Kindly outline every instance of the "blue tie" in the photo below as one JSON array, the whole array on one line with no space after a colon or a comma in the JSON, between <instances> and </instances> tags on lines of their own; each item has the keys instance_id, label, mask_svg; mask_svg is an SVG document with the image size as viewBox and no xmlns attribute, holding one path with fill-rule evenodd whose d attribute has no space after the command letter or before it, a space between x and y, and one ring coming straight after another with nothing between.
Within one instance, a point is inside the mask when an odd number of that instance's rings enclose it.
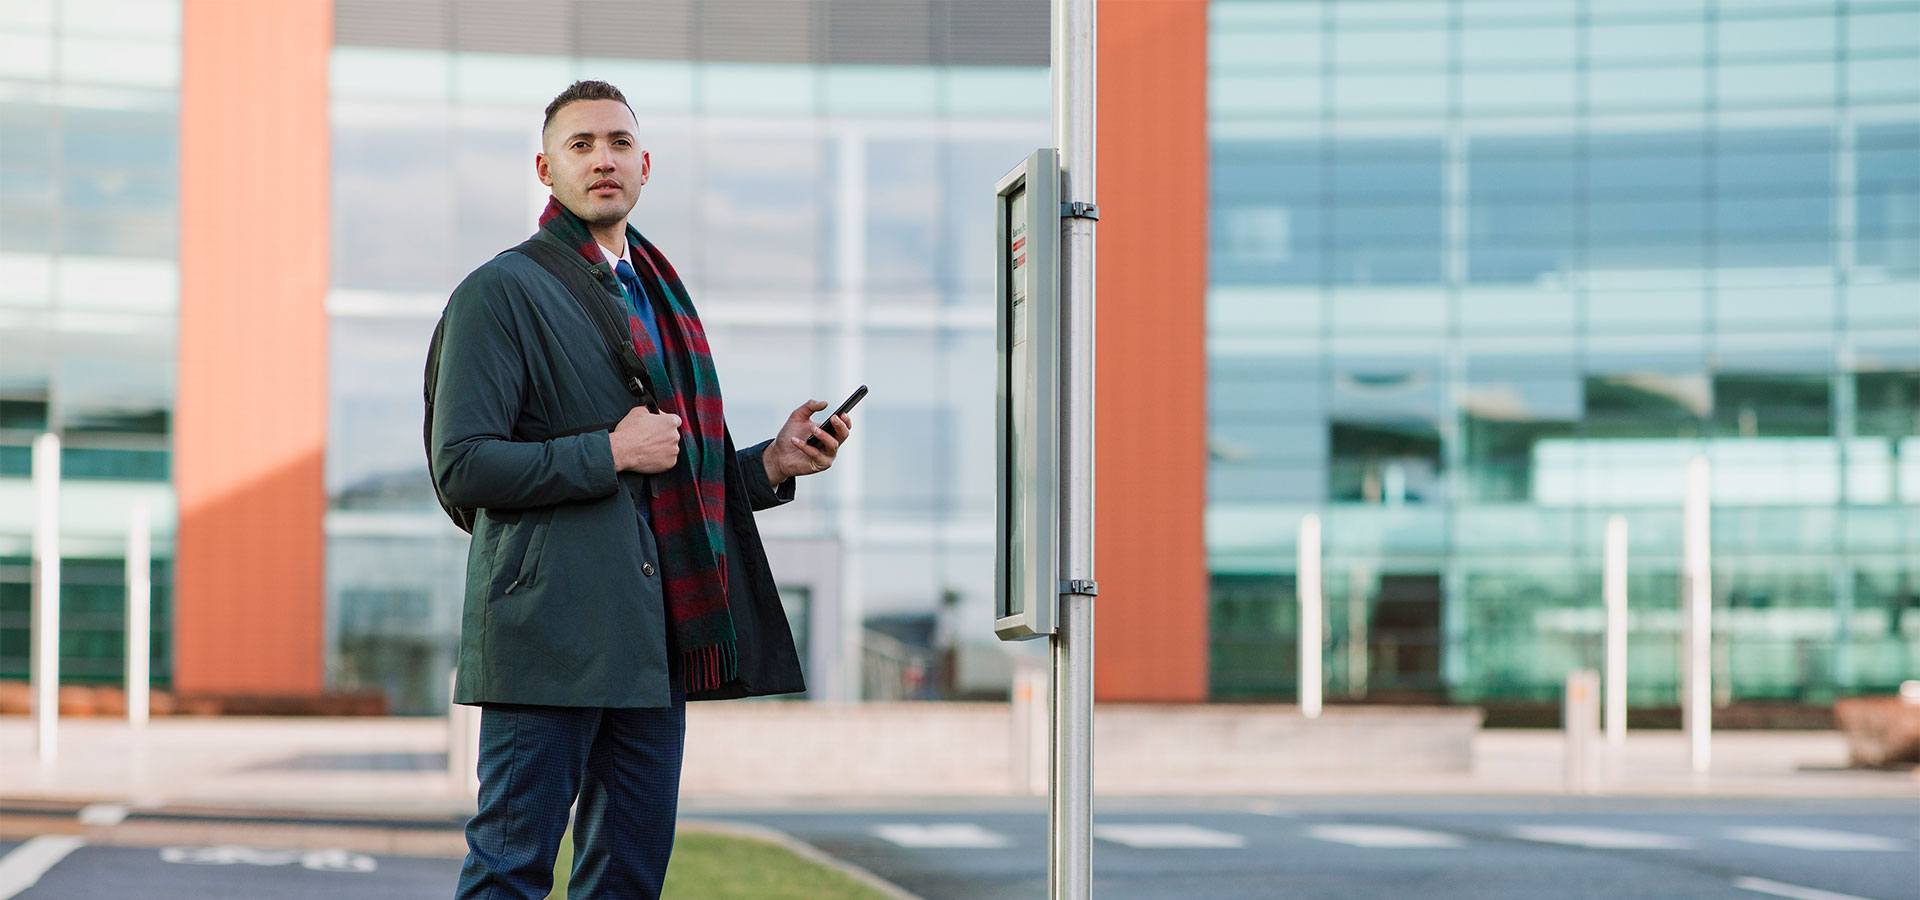
<instances>
[{"instance_id":1,"label":"blue tie","mask_svg":"<svg viewBox=\"0 0 1920 900\"><path fill-rule=\"evenodd\" d=\"M615 266L615 272L625 291L630 313L640 318L655 348L662 348L659 329L655 313L635 270L627 259L620 259Z\"/></svg>"},{"instance_id":2,"label":"blue tie","mask_svg":"<svg viewBox=\"0 0 1920 900\"><path fill-rule=\"evenodd\" d=\"M635 270L627 259L620 259L615 266L615 272L624 289L630 313L640 318L655 348L664 355L655 314ZM635 494L635 505L641 517L650 527L651 512L643 494Z\"/></svg>"}]
</instances>

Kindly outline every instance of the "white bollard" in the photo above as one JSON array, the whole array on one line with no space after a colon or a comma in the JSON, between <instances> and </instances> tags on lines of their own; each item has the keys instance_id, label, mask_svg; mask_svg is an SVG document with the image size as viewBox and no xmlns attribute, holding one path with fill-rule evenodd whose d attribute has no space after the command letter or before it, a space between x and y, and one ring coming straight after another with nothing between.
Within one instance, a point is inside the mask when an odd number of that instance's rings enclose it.
<instances>
[{"instance_id":1,"label":"white bollard","mask_svg":"<svg viewBox=\"0 0 1920 900\"><path fill-rule=\"evenodd\" d=\"M1596 743L1599 727L1599 678L1592 670L1579 670L1569 674L1565 686L1563 708L1563 727L1565 742L1565 768L1566 788L1571 793L1587 794L1594 791L1598 782L1596 768L1598 758Z\"/></svg>"},{"instance_id":2,"label":"white bollard","mask_svg":"<svg viewBox=\"0 0 1920 900\"><path fill-rule=\"evenodd\" d=\"M36 438L31 450L32 488L36 500L32 549L31 668L34 725L37 757L42 766L51 766L57 761L59 706L60 560L59 532L60 470L60 438L48 432Z\"/></svg>"},{"instance_id":3,"label":"white bollard","mask_svg":"<svg viewBox=\"0 0 1920 900\"><path fill-rule=\"evenodd\" d=\"M1624 517L1616 515L1609 518L1606 525L1603 592L1606 617L1605 632L1605 674L1604 713L1605 739L1610 753L1617 756L1625 746L1627 703L1627 667L1628 607L1627 580L1628 526Z\"/></svg>"},{"instance_id":4,"label":"white bollard","mask_svg":"<svg viewBox=\"0 0 1920 900\"><path fill-rule=\"evenodd\" d=\"M137 731L147 726L150 710L151 558L151 538L149 512L144 503L136 502L130 516L126 562L127 603L125 633L126 710L130 727Z\"/></svg>"},{"instance_id":5,"label":"white bollard","mask_svg":"<svg viewBox=\"0 0 1920 900\"><path fill-rule=\"evenodd\" d=\"M457 667L449 676L449 702L447 722L447 772L450 791L457 793L462 785L462 779L465 769L464 758L465 754L464 729L462 718L462 711L459 705L452 702L457 681Z\"/></svg>"},{"instance_id":6,"label":"white bollard","mask_svg":"<svg viewBox=\"0 0 1920 900\"><path fill-rule=\"evenodd\" d=\"M1682 700L1684 727L1688 740L1690 769L1696 774L1706 774L1710 765L1712 687L1711 682L1711 566L1710 469L1704 455L1691 460L1687 474L1684 510L1684 572L1685 594L1683 603L1685 676Z\"/></svg>"},{"instance_id":7,"label":"white bollard","mask_svg":"<svg viewBox=\"0 0 1920 900\"><path fill-rule=\"evenodd\" d=\"M1302 715L1310 720L1321 715L1323 682L1322 649L1324 637L1321 565L1321 524L1317 515L1307 514L1301 521L1297 546L1298 653L1299 673L1299 704Z\"/></svg>"},{"instance_id":8,"label":"white bollard","mask_svg":"<svg viewBox=\"0 0 1920 900\"><path fill-rule=\"evenodd\" d=\"M454 688L457 683L457 667L449 676L448 753L448 788L451 793L477 797L479 790L478 762L481 712L480 708L453 703Z\"/></svg>"},{"instance_id":9,"label":"white bollard","mask_svg":"<svg viewBox=\"0 0 1920 900\"><path fill-rule=\"evenodd\" d=\"M1011 790L1014 794L1043 795L1047 793L1047 779L1049 767L1049 750L1048 739L1050 718L1048 684L1048 669L1023 657L1016 657L1012 687L1010 764L1009 769Z\"/></svg>"}]
</instances>

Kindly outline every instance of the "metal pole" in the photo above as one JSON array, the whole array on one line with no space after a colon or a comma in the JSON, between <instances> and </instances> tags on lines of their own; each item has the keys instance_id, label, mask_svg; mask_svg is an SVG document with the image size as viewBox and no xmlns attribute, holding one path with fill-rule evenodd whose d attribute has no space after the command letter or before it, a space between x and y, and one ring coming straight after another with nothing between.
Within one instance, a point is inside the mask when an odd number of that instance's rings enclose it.
<instances>
[{"instance_id":1,"label":"metal pole","mask_svg":"<svg viewBox=\"0 0 1920 900\"><path fill-rule=\"evenodd\" d=\"M1685 531L1685 582L1684 635L1686 654L1683 717L1688 740L1690 769L1697 774L1705 774L1710 764L1711 707L1712 701L1711 680L1710 467L1704 456L1693 458L1688 468L1684 509Z\"/></svg>"},{"instance_id":2,"label":"metal pole","mask_svg":"<svg viewBox=\"0 0 1920 900\"><path fill-rule=\"evenodd\" d=\"M1322 707L1323 668L1322 664L1323 624L1323 608L1321 562L1321 527L1318 515L1308 514L1301 520L1297 545L1298 656L1299 705L1303 716L1310 719L1319 718Z\"/></svg>"},{"instance_id":3,"label":"metal pole","mask_svg":"<svg viewBox=\"0 0 1920 900\"><path fill-rule=\"evenodd\" d=\"M136 502L131 512L126 557L127 608L125 630L126 709L130 727L137 731L145 727L149 718L150 698L151 558L150 515L145 503Z\"/></svg>"},{"instance_id":4,"label":"metal pole","mask_svg":"<svg viewBox=\"0 0 1920 900\"><path fill-rule=\"evenodd\" d=\"M1094 520L1093 516L1095 340L1095 184L1096 0L1054 0L1052 7L1052 111L1061 171L1060 199L1063 210L1060 249L1064 389L1060 392L1064 461L1061 532L1065 579L1073 585L1094 583ZM1060 596L1061 614L1051 642L1053 757L1050 776L1050 898L1081 900L1091 897L1092 741L1093 710L1094 618L1092 589L1075 589Z\"/></svg>"},{"instance_id":5,"label":"metal pole","mask_svg":"<svg viewBox=\"0 0 1920 900\"><path fill-rule=\"evenodd\" d=\"M1605 734L1607 746L1616 755L1624 746L1626 734L1627 699L1627 567L1628 527L1624 516L1615 515L1609 518L1606 525L1603 591L1606 616L1605 651Z\"/></svg>"},{"instance_id":6,"label":"metal pole","mask_svg":"<svg viewBox=\"0 0 1920 900\"><path fill-rule=\"evenodd\" d=\"M38 435L32 447L31 467L35 506L35 522L32 540L32 601L31 622L32 692L37 757L44 766L56 762L58 746L59 691L60 573L59 524L60 466L60 438L54 433Z\"/></svg>"}]
</instances>

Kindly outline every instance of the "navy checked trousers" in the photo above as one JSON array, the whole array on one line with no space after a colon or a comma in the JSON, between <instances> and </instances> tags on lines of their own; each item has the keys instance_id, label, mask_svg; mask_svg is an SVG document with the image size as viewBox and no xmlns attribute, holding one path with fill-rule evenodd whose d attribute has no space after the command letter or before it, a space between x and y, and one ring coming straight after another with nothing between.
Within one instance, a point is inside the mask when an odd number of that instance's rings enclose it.
<instances>
[{"instance_id":1,"label":"navy checked trousers","mask_svg":"<svg viewBox=\"0 0 1920 900\"><path fill-rule=\"evenodd\" d=\"M586 708L496 704L483 707L478 766L480 785L478 811L465 828L469 851L462 868L457 899L545 898L551 889L556 856L571 806L578 798L569 896L580 898L657 898L660 894L674 840L685 725L685 695L676 685L669 708Z\"/></svg>"}]
</instances>

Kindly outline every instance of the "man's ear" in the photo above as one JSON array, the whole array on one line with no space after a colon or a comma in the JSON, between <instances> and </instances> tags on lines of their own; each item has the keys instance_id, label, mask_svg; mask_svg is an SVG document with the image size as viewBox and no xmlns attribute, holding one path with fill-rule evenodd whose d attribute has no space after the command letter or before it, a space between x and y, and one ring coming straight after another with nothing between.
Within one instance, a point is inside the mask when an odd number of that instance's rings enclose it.
<instances>
[{"instance_id":1,"label":"man's ear","mask_svg":"<svg viewBox=\"0 0 1920 900\"><path fill-rule=\"evenodd\" d=\"M643 186L648 179L650 174L650 151L642 150L640 169L640 181Z\"/></svg>"},{"instance_id":2,"label":"man's ear","mask_svg":"<svg viewBox=\"0 0 1920 900\"><path fill-rule=\"evenodd\" d=\"M536 165L536 174L539 180L543 185L551 187L553 183L546 156L544 152L536 153L535 161Z\"/></svg>"}]
</instances>

